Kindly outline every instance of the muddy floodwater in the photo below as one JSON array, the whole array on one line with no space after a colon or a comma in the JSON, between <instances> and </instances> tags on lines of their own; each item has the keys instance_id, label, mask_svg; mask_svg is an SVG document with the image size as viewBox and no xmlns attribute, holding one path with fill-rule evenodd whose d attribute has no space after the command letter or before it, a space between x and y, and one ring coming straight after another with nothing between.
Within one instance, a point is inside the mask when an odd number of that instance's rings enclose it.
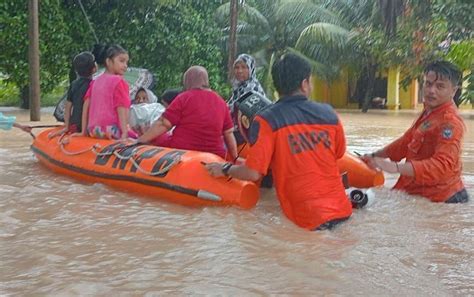
<instances>
[{"instance_id":1,"label":"muddy floodwater","mask_svg":"<svg viewBox=\"0 0 474 297\"><path fill-rule=\"evenodd\" d=\"M369 207L355 211L351 219L333 231L311 232L299 228L284 217L274 191L266 189L256 207L247 211L236 208L190 208L123 192L103 185L86 183L53 173L39 163L30 151L31 137L20 130L0 131L0 296L316 296L474 296L474 119L466 117L467 132L463 149L464 180L472 201L461 205L432 203L424 199L389 190L397 175L387 175L385 187L375 190L375 200ZM371 112L367 114L340 111L344 123L349 151L370 152L394 139L409 127L417 113ZM19 122L28 123L29 112L3 110L4 114L16 115ZM54 124L51 111L44 111L41 124Z\"/></svg>"}]
</instances>

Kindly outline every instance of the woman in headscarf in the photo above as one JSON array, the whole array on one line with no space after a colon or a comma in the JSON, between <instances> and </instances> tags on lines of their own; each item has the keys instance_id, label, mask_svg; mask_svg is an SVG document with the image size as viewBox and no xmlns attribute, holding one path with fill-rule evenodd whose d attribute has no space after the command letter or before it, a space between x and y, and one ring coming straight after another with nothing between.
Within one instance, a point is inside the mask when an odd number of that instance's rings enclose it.
<instances>
[{"instance_id":1,"label":"woman in headscarf","mask_svg":"<svg viewBox=\"0 0 474 297\"><path fill-rule=\"evenodd\" d=\"M253 57L247 54L240 54L234 62L233 66L234 74L232 82L233 90L232 95L228 102L228 104L232 109L236 101L243 95L249 92L254 92L266 97L265 93L263 89L256 76L256 65L255 61Z\"/></svg>"},{"instance_id":2,"label":"woman in headscarf","mask_svg":"<svg viewBox=\"0 0 474 297\"><path fill-rule=\"evenodd\" d=\"M253 57L247 54L240 54L234 62L233 67L234 73L232 81L233 90L231 98L228 101L228 105L231 111L231 114L234 121L235 129L235 136L239 145L244 142L244 141L238 130L237 121L237 113L236 104L241 97L249 92L257 93L265 97L267 97L263 89L256 76L256 65L255 61Z\"/></svg>"},{"instance_id":3,"label":"woman in headscarf","mask_svg":"<svg viewBox=\"0 0 474 297\"><path fill-rule=\"evenodd\" d=\"M233 89L232 95L228 102L228 105L231 111L231 115L234 122L234 136L241 151L245 146L245 139L241 134L238 127L238 109L237 107L239 99L244 95L250 92L256 93L266 97L266 95L261 85L256 76L256 66L255 59L251 56L245 53L239 55L233 63L234 76L232 81ZM273 184L271 170L263 179L261 183L261 187L271 188Z\"/></svg>"},{"instance_id":4,"label":"woman in headscarf","mask_svg":"<svg viewBox=\"0 0 474 297\"><path fill-rule=\"evenodd\" d=\"M143 143L151 142L155 145L190 150L201 151L213 153L222 157L226 157L226 146L227 152L233 158L237 158L237 151L236 142L233 133L233 124L228 107L223 99L215 92L210 89L207 71L203 66L191 66L184 74L183 79L184 91L175 98L157 122L156 121L147 132L138 138L138 142ZM174 127L172 135L165 137L161 136L169 130Z\"/></svg>"}]
</instances>

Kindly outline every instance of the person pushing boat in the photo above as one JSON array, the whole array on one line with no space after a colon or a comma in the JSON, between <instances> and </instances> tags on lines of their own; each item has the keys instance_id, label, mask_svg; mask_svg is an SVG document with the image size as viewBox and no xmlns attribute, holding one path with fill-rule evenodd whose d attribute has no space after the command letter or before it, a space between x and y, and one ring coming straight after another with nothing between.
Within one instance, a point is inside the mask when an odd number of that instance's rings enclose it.
<instances>
[{"instance_id":1,"label":"person pushing boat","mask_svg":"<svg viewBox=\"0 0 474 297\"><path fill-rule=\"evenodd\" d=\"M434 202L459 203L467 202L469 198L461 177L462 169L461 151L463 138L466 128L453 100L461 80L461 73L457 67L447 61L437 61L426 66L424 70L423 96L424 104L423 112L403 135L385 147L362 157L371 167L378 168L390 173L399 173L400 177L393 188L405 191L411 195L418 195L429 199ZM405 158L405 162L399 162Z\"/></svg>"},{"instance_id":2,"label":"person pushing boat","mask_svg":"<svg viewBox=\"0 0 474 297\"><path fill-rule=\"evenodd\" d=\"M279 101L259 112L250 126L249 135L250 148L245 165L234 165L230 163L211 163L206 166L210 174L217 177L224 175L244 180L258 181L272 167L277 195L284 213L292 221L299 226L311 230L319 230L330 229L349 218L352 213L352 206L346 194L336 161L343 157L346 149L345 137L341 121L330 105L313 102L307 99L312 90L311 77L311 67L308 61L294 54L288 53L272 66L272 77L276 88L281 97Z\"/></svg>"}]
</instances>

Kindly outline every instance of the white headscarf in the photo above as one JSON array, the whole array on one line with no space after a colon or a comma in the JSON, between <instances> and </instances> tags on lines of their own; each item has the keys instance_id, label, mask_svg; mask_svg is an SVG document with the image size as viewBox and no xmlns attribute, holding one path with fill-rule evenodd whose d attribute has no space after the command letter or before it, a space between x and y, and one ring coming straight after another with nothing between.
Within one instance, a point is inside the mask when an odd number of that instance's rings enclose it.
<instances>
[{"instance_id":1,"label":"white headscarf","mask_svg":"<svg viewBox=\"0 0 474 297\"><path fill-rule=\"evenodd\" d=\"M156 95L150 90L146 88L142 87L138 89L135 95L136 98L136 94L142 90L144 90L146 92L148 99L148 103L157 103L158 101L158 99ZM135 99L133 99L132 104L134 104Z\"/></svg>"}]
</instances>

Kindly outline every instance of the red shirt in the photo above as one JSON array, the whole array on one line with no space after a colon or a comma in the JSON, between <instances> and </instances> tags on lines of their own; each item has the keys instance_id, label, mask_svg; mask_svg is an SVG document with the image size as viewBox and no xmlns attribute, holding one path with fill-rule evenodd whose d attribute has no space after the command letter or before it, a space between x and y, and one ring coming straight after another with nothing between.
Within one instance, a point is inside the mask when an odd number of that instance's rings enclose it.
<instances>
[{"instance_id":1,"label":"red shirt","mask_svg":"<svg viewBox=\"0 0 474 297\"><path fill-rule=\"evenodd\" d=\"M248 167L264 175L271 166L278 198L283 211L288 218L301 227L309 229L314 229L320 225L333 219L346 218L352 214L352 207L345 191L336 161L344 155L346 147L343 128L337 115L329 105L312 102L301 96L285 97L262 112L255 119L251 126L249 136L251 144L246 163Z\"/></svg>"},{"instance_id":2,"label":"red shirt","mask_svg":"<svg viewBox=\"0 0 474 297\"><path fill-rule=\"evenodd\" d=\"M462 139L465 130L465 126L453 102L448 102L429 112L425 109L409 130L401 137L385 147L384 151L392 161L399 161L406 158L406 162L411 162L415 173L414 177L401 176L393 188L403 190L410 194L423 196L435 202L442 202L447 200L456 193L465 188L461 178L462 168L461 155Z\"/></svg>"},{"instance_id":3,"label":"red shirt","mask_svg":"<svg viewBox=\"0 0 474 297\"><path fill-rule=\"evenodd\" d=\"M209 152L224 157L226 152L223 137L223 132L234 127L230 116L230 112L224 100L216 92L206 89L193 89L184 92L177 96L166 110L163 115L175 128L169 138L160 144L164 146L182 149Z\"/></svg>"}]
</instances>

